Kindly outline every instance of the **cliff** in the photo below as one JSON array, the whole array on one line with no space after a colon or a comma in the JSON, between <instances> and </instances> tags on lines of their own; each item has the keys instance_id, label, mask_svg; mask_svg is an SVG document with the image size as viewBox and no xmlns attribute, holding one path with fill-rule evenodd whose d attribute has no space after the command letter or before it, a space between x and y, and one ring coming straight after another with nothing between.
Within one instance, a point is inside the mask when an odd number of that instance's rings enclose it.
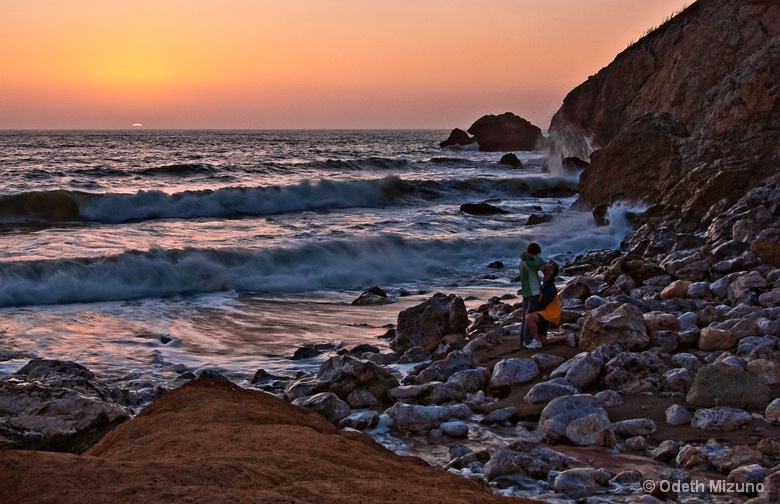
<instances>
[{"instance_id":1,"label":"cliff","mask_svg":"<svg viewBox=\"0 0 780 504\"><path fill-rule=\"evenodd\" d=\"M612 63L570 92L552 120L549 135L552 164L571 156L591 161L580 177L580 203L588 209L622 199L656 206L651 213L660 221L682 230L704 229L720 211L730 206L772 174L780 171L780 106L778 81L780 64L780 2L767 0L700 0L619 54Z\"/></svg>"}]
</instances>

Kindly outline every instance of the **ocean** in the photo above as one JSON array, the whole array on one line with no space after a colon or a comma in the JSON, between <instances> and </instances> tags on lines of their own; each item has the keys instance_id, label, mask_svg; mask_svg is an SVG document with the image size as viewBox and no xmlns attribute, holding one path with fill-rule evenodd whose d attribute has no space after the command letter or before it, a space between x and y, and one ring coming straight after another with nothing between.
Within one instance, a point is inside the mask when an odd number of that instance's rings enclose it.
<instances>
[{"instance_id":1,"label":"ocean","mask_svg":"<svg viewBox=\"0 0 780 504\"><path fill-rule=\"evenodd\" d=\"M521 170L498 163L502 154L439 148L450 132L426 130L204 131L0 131L0 375L11 374L33 357L67 359L83 364L112 386L140 391L174 386L181 373L213 368L246 387L257 369L284 375L317 368L337 347L368 343L387 348L382 336L402 308L424 301L435 291L469 296L478 304L493 295L515 294L518 257L531 240L542 244L543 256L563 263L588 250L616 248L629 229L618 210L607 227L597 227L589 213L569 210L576 197L548 197L563 189L576 189L578 174L544 174L545 151L516 152L524 166ZM354 306L350 303L367 287L382 287L394 302L384 306ZM485 201L509 212L495 215L469 215L460 211L461 204ZM319 344L332 352L303 361L290 358L304 344ZM531 214L554 216L551 222L527 226ZM505 268L487 267L500 260Z\"/></svg>"}]
</instances>

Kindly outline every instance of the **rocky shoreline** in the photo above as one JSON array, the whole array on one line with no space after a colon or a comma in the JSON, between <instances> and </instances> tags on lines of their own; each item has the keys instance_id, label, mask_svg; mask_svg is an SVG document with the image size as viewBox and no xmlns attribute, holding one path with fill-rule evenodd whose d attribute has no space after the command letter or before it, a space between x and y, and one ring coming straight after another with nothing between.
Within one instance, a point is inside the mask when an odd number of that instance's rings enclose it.
<instances>
[{"instance_id":1,"label":"rocky shoreline","mask_svg":"<svg viewBox=\"0 0 780 504\"><path fill-rule=\"evenodd\" d=\"M450 453L438 465L502 494L566 501L589 497L589 502L776 502L780 496L780 278L777 243L760 238L775 226L780 207L780 177L775 177L720 214L702 236L641 227L623 242L627 251L596 251L567 266L570 277L559 288L564 304L563 324L554 330L569 335L570 345L552 345L535 352L518 346L519 302L513 295L492 298L469 311L460 295L438 293L423 303L399 312L397 325L388 331L390 353L370 344L337 351L317 372L286 380L257 371L258 386L296 406L314 411L345 432L364 431L378 439L384 434ZM80 452L88 445L131 417L128 410L87 370L78 365L37 359L14 375L0 379L1 438L3 447ZM0 454L5 477L26 478L8 464L19 452L8 450ZM169 394L164 394L145 410L164 408ZM388 300L372 291L362 301ZM209 437L210 425L204 424L200 435ZM480 440L490 436L492 443L481 445ZM653 253L663 247L672 253Z\"/></svg>"}]
</instances>

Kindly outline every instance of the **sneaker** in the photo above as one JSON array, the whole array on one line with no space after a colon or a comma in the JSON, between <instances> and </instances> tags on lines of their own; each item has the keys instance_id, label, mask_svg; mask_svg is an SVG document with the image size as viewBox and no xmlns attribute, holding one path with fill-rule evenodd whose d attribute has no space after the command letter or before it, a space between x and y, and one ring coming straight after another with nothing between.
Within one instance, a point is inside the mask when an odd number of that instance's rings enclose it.
<instances>
[{"instance_id":1,"label":"sneaker","mask_svg":"<svg viewBox=\"0 0 780 504\"><path fill-rule=\"evenodd\" d=\"M526 348L535 350L537 349L541 349L543 345L542 344L542 343L537 340L532 341L526 345Z\"/></svg>"}]
</instances>

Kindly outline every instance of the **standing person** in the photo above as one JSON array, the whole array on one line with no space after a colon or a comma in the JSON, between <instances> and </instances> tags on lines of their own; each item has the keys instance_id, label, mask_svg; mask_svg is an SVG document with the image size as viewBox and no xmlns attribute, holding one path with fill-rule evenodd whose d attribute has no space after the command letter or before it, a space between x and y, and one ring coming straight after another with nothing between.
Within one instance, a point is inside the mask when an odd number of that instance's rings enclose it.
<instances>
[{"instance_id":1,"label":"standing person","mask_svg":"<svg viewBox=\"0 0 780 504\"><path fill-rule=\"evenodd\" d=\"M523 297L522 310L523 308L522 316L523 324L521 334L521 346L531 343L534 340L528 331L525 321L526 315L535 308L538 301L541 290L541 284L538 273L539 268L543 266L545 262L541 255L541 247L536 242L531 242L528 246L526 252L522 254L519 266L521 281L521 293Z\"/></svg>"},{"instance_id":2,"label":"standing person","mask_svg":"<svg viewBox=\"0 0 780 504\"><path fill-rule=\"evenodd\" d=\"M555 278L559 271L557 264L551 261L542 267L543 279L539 301L534 309L530 310L523 321L534 339L526 346L531 349L540 349L544 344L567 341L567 336L547 337L547 329L549 324L560 324L562 307L555 283Z\"/></svg>"}]
</instances>

